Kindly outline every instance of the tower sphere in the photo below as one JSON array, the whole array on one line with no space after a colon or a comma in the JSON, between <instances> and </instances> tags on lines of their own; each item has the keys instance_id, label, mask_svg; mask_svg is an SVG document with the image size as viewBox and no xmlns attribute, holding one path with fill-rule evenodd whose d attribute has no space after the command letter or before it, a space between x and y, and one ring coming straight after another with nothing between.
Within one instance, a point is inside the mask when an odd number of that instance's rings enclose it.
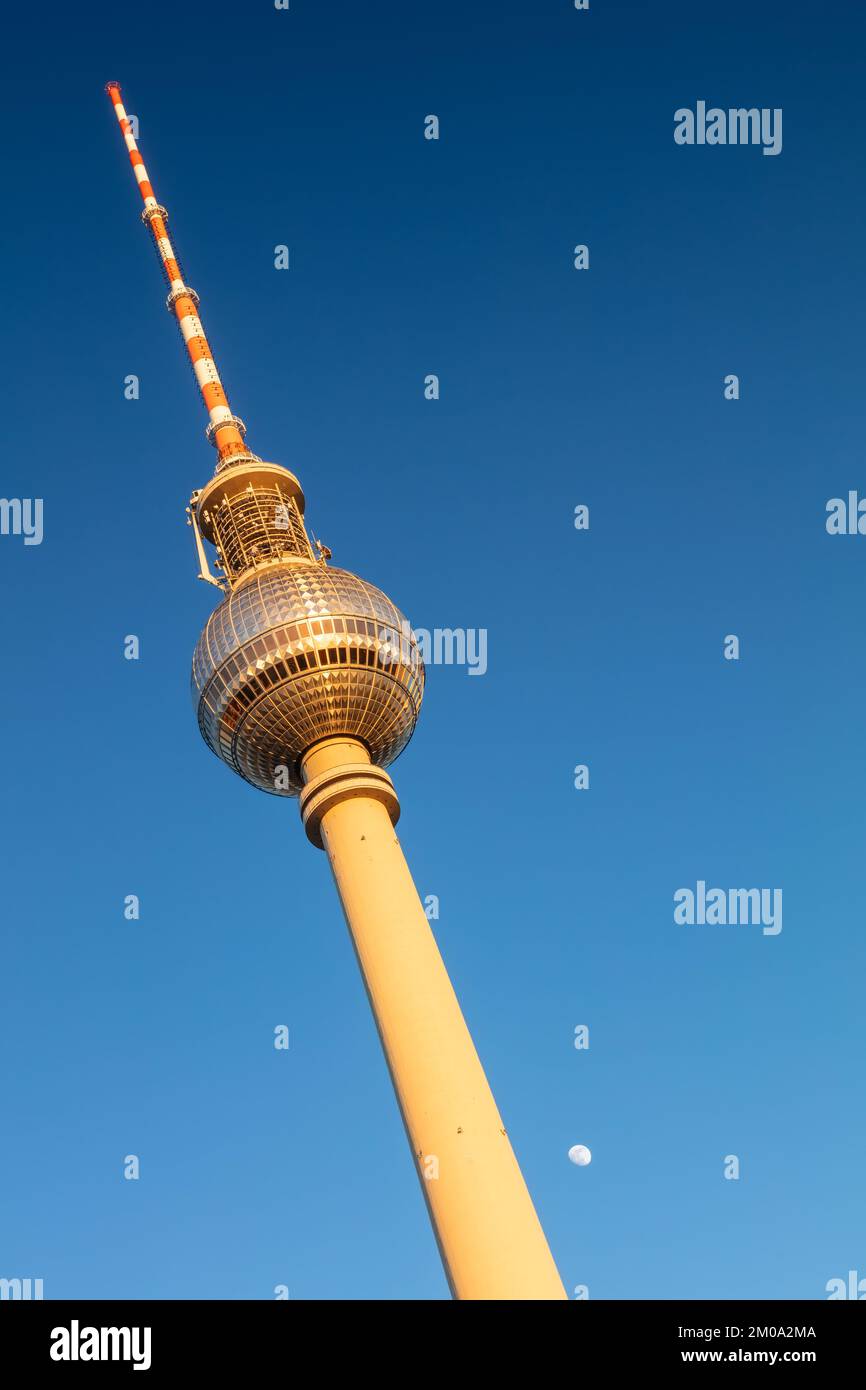
<instances>
[{"instance_id":1,"label":"tower sphere","mask_svg":"<svg viewBox=\"0 0 866 1390\"><path fill-rule=\"evenodd\" d=\"M418 645L404 616L379 589L345 570L302 559L264 565L239 582L209 618L193 655L192 684L201 733L212 750L246 781L271 794L293 796L301 791L300 758L318 740L336 735L352 736L364 742L375 765L388 766L402 751L414 731L423 695L424 669Z\"/></svg>"}]
</instances>

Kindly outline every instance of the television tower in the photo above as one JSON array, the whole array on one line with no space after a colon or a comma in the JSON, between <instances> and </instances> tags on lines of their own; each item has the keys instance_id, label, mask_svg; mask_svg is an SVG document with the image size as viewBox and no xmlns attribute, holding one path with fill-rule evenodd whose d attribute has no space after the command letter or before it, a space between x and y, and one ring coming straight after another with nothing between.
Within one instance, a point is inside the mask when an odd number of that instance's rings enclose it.
<instances>
[{"instance_id":1,"label":"television tower","mask_svg":"<svg viewBox=\"0 0 866 1390\"><path fill-rule=\"evenodd\" d=\"M214 477L191 497L188 515L197 547L200 577L227 594L207 622L193 656L192 681L200 731L211 750L246 781L271 795L297 797L307 838L328 855L398 1100L420 1182L452 1293L461 1300L563 1300L566 1295L396 835L399 801L386 768L406 746L418 719L424 684L424 664L407 620L379 588L326 562L330 553L318 543L314 553L304 525L304 494L295 475L248 450L243 423L230 408L199 314L197 293L186 284L167 229L168 215L154 193L115 81L107 85L144 204L142 218L152 235L168 284L167 306L179 326L209 417L207 435L217 453ZM209 568L202 537L215 547L219 578Z\"/></svg>"}]
</instances>

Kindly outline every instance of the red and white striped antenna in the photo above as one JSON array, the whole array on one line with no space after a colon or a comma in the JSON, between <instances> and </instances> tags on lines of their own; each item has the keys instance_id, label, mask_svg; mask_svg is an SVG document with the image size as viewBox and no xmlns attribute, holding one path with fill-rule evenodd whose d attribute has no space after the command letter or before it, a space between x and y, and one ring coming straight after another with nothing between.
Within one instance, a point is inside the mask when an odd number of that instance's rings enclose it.
<instances>
[{"instance_id":1,"label":"red and white striped antenna","mask_svg":"<svg viewBox=\"0 0 866 1390\"><path fill-rule=\"evenodd\" d=\"M252 458L244 442L245 426L232 412L198 313L199 296L184 281L178 260L167 231L168 214L155 195L122 102L120 85L110 81L106 87L122 132L144 205L142 219L149 228L169 286L166 304L177 320L209 417L207 436L217 449L219 470L242 458Z\"/></svg>"}]
</instances>

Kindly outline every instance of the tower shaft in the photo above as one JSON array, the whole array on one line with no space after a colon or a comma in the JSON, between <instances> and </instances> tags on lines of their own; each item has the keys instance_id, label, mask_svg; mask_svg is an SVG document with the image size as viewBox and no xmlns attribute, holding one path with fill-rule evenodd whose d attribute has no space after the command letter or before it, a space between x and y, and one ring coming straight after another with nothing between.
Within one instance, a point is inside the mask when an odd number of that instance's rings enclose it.
<instances>
[{"instance_id":1,"label":"tower shaft","mask_svg":"<svg viewBox=\"0 0 866 1390\"><path fill-rule=\"evenodd\" d=\"M372 765L364 746L355 739L331 738L316 744L301 761L305 786L300 805L309 837L327 852L393 1082L418 1174L451 1289L456 1298L474 1300L553 1300L567 1297L392 824L399 810L388 774Z\"/></svg>"}]
</instances>

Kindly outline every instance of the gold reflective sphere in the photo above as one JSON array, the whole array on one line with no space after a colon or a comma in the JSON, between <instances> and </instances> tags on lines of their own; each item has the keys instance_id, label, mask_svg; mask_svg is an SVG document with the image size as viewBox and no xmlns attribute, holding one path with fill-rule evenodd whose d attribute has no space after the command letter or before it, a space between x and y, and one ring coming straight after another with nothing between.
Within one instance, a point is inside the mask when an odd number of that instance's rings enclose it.
<instances>
[{"instance_id":1,"label":"gold reflective sphere","mask_svg":"<svg viewBox=\"0 0 866 1390\"><path fill-rule=\"evenodd\" d=\"M424 682L424 664L406 618L379 589L346 571L315 562L294 562L260 568L239 584L209 617L193 656L192 685L201 733L212 750L246 781L273 795L294 796L302 789L299 760L312 743L335 734L357 737L366 745L375 764L386 767L400 754L411 736L420 711Z\"/></svg>"}]
</instances>

